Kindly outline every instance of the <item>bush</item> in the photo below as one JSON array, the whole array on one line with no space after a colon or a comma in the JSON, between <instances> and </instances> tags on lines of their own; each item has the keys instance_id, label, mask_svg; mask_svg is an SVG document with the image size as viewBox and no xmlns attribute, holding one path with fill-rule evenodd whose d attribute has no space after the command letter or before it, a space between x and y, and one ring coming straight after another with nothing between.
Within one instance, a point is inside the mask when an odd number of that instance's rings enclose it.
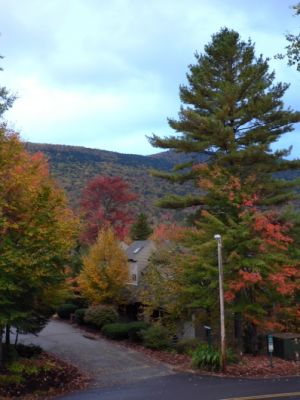
<instances>
[{"instance_id":1,"label":"bush","mask_svg":"<svg viewBox=\"0 0 300 400\"><path fill-rule=\"evenodd\" d=\"M206 344L202 344L197 348L193 354L192 359L193 365L198 368L200 368L211 371L219 371L221 367L221 352L213 347ZM232 350L228 349L227 354L227 362L232 363L238 361Z\"/></svg>"},{"instance_id":2,"label":"bush","mask_svg":"<svg viewBox=\"0 0 300 400\"><path fill-rule=\"evenodd\" d=\"M200 340L195 338L191 339L182 339L178 341L175 345L175 348L178 353L182 354L186 354L190 355L198 348L200 344Z\"/></svg>"},{"instance_id":3,"label":"bush","mask_svg":"<svg viewBox=\"0 0 300 400\"><path fill-rule=\"evenodd\" d=\"M150 327L149 323L142 321L133 321L135 322L131 322L127 323L128 329L128 337L131 341L135 342L139 342L142 341L142 331L146 330Z\"/></svg>"},{"instance_id":4,"label":"bush","mask_svg":"<svg viewBox=\"0 0 300 400\"><path fill-rule=\"evenodd\" d=\"M31 358L36 357L36 356L41 354L42 350L40 346L32 345L26 345L19 343L16 347L17 353L18 353L20 357L27 358Z\"/></svg>"},{"instance_id":5,"label":"bush","mask_svg":"<svg viewBox=\"0 0 300 400\"><path fill-rule=\"evenodd\" d=\"M84 323L85 322L94 326L101 329L103 326L109 324L114 323L118 321L118 314L116 310L111 306L108 306L100 305L98 306L92 306L87 309L85 313L84 319Z\"/></svg>"},{"instance_id":6,"label":"bush","mask_svg":"<svg viewBox=\"0 0 300 400\"><path fill-rule=\"evenodd\" d=\"M74 313L74 319L77 324L82 325L84 324L84 320L86 311L88 309L84 308L79 308L81 309L77 309Z\"/></svg>"},{"instance_id":7,"label":"bush","mask_svg":"<svg viewBox=\"0 0 300 400\"><path fill-rule=\"evenodd\" d=\"M154 325L145 330L141 332L142 337L144 346L151 349L157 350L169 348L171 346L171 342L170 335L168 331L165 327L158 325Z\"/></svg>"},{"instance_id":8,"label":"bush","mask_svg":"<svg viewBox=\"0 0 300 400\"><path fill-rule=\"evenodd\" d=\"M62 319L69 319L71 314L73 314L76 310L78 308L75 304L67 303L62 305L57 309L57 312L58 316Z\"/></svg>"},{"instance_id":9,"label":"bush","mask_svg":"<svg viewBox=\"0 0 300 400\"><path fill-rule=\"evenodd\" d=\"M19 357L18 353L14 345L10 344L11 345L3 344L3 360L5 364L8 363L10 363L16 361Z\"/></svg>"},{"instance_id":10,"label":"bush","mask_svg":"<svg viewBox=\"0 0 300 400\"><path fill-rule=\"evenodd\" d=\"M107 337L114 340L123 340L128 338L128 324L126 323L114 323L110 324L104 325L101 331Z\"/></svg>"},{"instance_id":11,"label":"bush","mask_svg":"<svg viewBox=\"0 0 300 400\"><path fill-rule=\"evenodd\" d=\"M149 324L143 321L133 321L135 322L123 323L115 323L104 325L102 329L102 333L106 336L111 339L118 340L129 339L132 341L137 342L141 341L141 332L149 327Z\"/></svg>"}]
</instances>

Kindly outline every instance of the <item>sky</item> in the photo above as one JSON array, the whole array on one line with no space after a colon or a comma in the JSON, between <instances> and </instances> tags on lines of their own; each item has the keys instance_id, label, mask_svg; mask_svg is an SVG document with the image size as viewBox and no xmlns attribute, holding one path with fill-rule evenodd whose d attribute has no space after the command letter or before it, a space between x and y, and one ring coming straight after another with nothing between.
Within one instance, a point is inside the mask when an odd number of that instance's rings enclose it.
<instances>
[{"instance_id":1,"label":"sky","mask_svg":"<svg viewBox=\"0 0 300 400\"><path fill-rule=\"evenodd\" d=\"M160 151L151 147L146 137L154 133L160 136L166 136L173 133L167 122L167 117L176 118L180 107L179 94L179 85L185 83L188 65L195 63L194 51L201 53L213 34L225 26L238 31L244 40L251 38L256 45L256 52L270 58L270 65L276 72L276 80L292 83L285 97L285 105L300 111L300 73L287 66L285 61L274 60L274 55L283 51L286 45L285 34L300 32L300 16L295 17L291 7L297 0L106 0L0 0L0 54L5 57L0 63L4 71L0 73L0 86L5 86L18 96L13 108L6 114L6 118L14 129L20 132L23 140L40 143L75 145L127 153L148 155ZM300 157L299 123L295 131L282 138L276 146L280 148L293 145L292 158Z\"/></svg>"}]
</instances>

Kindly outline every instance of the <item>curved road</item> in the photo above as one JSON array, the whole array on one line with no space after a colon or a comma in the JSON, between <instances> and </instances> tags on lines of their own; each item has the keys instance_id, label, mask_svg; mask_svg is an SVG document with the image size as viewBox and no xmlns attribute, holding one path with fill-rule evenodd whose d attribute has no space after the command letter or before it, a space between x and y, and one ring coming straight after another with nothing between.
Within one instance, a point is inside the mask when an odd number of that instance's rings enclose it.
<instances>
[{"instance_id":1,"label":"curved road","mask_svg":"<svg viewBox=\"0 0 300 400\"><path fill-rule=\"evenodd\" d=\"M300 400L300 378L264 379L239 379L208 377L190 374L175 373L169 366L155 361L136 351L101 338L93 339L91 335L86 334L77 328L59 321L51 321L38 337L27 335L20 338L20 342L39 344L46 350L75 365L89 374L93 378L90 387L84 391L60 397L61 400L194 400L249 399L254 395L253 399L295 399ZM286 393L284 397L279 397L278 393ZM287 393L296 393L288 396Z\"/></svg>"}]
</instances>

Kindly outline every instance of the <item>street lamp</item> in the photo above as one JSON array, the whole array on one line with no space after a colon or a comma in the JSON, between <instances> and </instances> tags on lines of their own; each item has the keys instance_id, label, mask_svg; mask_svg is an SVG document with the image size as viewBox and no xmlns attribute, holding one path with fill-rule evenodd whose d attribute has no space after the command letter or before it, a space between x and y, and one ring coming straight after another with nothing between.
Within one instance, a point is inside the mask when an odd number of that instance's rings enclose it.
<instances>
[{"instance_id":1,"label":"street lamp","mask_svg":"<svg viewBox=\"0 0 300 400\"><path fill-rule=\"evenodd\" d=\"M213 238L217 241L218 257L218 261L219 283L219 288L220 310L220 315L221 337L221 367L223 372L227 371L226 370L226 342L225 325L224 304L223 281L223 274L222 251L222 239L220 234L216 234Z\"/></svg>"}]
</instances>

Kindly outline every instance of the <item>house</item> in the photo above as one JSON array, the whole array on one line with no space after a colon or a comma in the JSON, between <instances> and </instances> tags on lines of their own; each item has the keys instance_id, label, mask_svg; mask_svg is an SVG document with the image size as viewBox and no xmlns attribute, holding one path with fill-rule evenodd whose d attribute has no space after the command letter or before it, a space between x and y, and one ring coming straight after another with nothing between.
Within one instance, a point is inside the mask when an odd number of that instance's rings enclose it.
<instances>
[{"instance_id":1,"label":"house","mask_svg":"<svg viewBox=\"0 0 300 400\"><path fill-rule=\"evenodd\" d=\"M138 286L143 272L147 268L149 261L150 257L152 253L155 249L155 245L154 241L150 240L138 240L140 241L135 241L131 244L125 249L125 253L127 254L129 270L129 285Z\"/></svg>"},{"instance_id":2,"label":"house","mask_svg":"<svg viewBox=\"0 0 300 400\"><path fill-rule=\"evenodd\" d=\"M146 270L149 264L150 257L157 248L154 241L150 240L141 240L139 241L135 241L124 249L127 256L129 272L128 290L128 302L124 309L124 313L128 319L137 319L143 307L140 301L139 292L145 283L142 278L143 274ZM185 339L189 339L197 337L202 337L205 331L203 326L197 326L196 315L194 314L187 316L186 320L178 321L178 330L177 337Z\"/></svg>"}]
</instances>

